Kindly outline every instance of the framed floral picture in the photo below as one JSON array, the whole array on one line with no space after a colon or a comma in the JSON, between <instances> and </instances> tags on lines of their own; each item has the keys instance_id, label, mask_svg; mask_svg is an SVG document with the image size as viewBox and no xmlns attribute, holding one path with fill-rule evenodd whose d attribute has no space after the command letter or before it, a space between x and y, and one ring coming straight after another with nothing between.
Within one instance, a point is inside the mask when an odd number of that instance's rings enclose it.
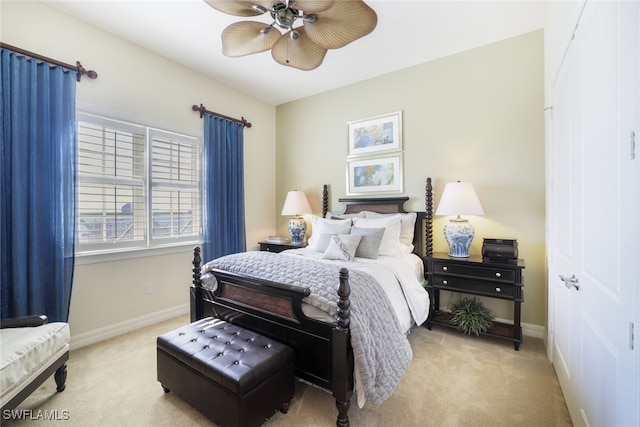
<instances>
[{"instance_id":1,"label":"framed floral picture","mask_svg":"<svg viewBox=\"0 0 640 427\"><path fill-rule=\"evenodd\" d=\"M403 191L402 155L398 154L393 156L376 158L356 159L349 159L347 169L347 193L350 195L356 195L372 193L395 193Z\"/></svg>"},{"instance_id":2,"label":"framed floral picture","mask_svg":"<svg viewBox=\"0 0 640 427\"><path fill-rule=\"evenodd\" d=\"M349 138L349 156L367 155L376 153L396 151L402 151L402 111L356 121L348 122Z\"/></svg>"}]
</instances>

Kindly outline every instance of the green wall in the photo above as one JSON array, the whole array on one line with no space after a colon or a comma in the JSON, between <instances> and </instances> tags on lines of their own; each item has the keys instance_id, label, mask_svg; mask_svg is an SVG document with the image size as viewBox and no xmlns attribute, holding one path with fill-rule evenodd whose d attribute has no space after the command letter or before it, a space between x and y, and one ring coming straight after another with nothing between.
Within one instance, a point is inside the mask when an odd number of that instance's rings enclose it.
<instances>
[{"instance_id":1,"label":"green wall","mask_svg":"<svg viewBox=\"0 0 640 427\"><path fill-rule=\"evenodd\" d=\"M433 177L436 207L445 184L457 180L472 182L485 209L485 216L470 218L477 229L471 252L479 255L483 237L513 237L518 239L521 258L525 259L525 302L523 306L523 322L540 327L546 326L545 207L543 32L540 30L282 105L277 107L276 208L277 232L285 235L287 218L279 215L287 190L304 189L314 211L320 213L322 184L330 185L330 210L340 209L338 198L346 195L347 122L401 110L403 114L403 133L404 195L411 197L406 207L412 210L424 210L424 189L426 176ZM442 229L447 218L437 217L434 223L435 251L447 251L448 247L442 236ZM488 304L499 318L512 319L512 303L490 300Z\"/></svg>"}]
</instances>

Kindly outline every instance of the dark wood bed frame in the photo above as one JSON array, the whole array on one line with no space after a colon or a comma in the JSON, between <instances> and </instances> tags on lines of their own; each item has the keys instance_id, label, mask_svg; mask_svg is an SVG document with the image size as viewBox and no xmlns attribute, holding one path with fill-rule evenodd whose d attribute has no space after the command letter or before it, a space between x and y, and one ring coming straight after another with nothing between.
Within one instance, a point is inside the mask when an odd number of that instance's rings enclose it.
<instances>
[{"instance_id":1,"label":"dark wood bed frame","mask_svg":"<svg viewBox=\"0 0 640 427\"><path fill-rule=\"evenodd\" d=\"M210 316L216 317L275 339L294 348L296 356L295 376L333 393L338 411L337 425L341 427L349 426L348 412L354 388L353 370L354 362L349 333L350 311L348 272L346 268L342 268L338 280L339 284L337 292L339 297L337 318L334 324L307 318L302 311L302 301L309 293L308 289L217 270L212 271L217 281L217 288L213 290L203 287L200 276L202 263L200 248L195 247L193 259L193 281L190 292L191 322ZM425 212L418 212L414 235L414 253L423 258L432 254L432 222L433 212L431 179L427 177L425 189ZM388 198L342 198L338 200L344 205L341 214L357 213L365 210L383 213L405 213L404 204L409 197ZM323 218L328 214L328 192L326 184L323 191Z\"/></svg>"}]
</instances>

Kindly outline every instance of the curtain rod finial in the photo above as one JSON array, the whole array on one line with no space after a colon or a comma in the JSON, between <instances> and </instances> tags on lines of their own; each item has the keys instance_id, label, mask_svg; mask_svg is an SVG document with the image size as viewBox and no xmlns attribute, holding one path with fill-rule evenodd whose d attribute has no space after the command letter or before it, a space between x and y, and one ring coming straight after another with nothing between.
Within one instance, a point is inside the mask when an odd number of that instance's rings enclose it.
<instances>
[{"instance_id":1,"label":"curtain rod finial","mask_svg":"<svg viewBox=\"0 0 640 427\"><path fill-rule=\"evenodd\" d=\"M200 118L204 118L203 117L206 111L206 109L203 104L200 104L200 106L194 105L192 106L192 110L195 111L199 111L200 115Z\"/></svg>"},{"instance_id":2,"label":"curtain rod finial","mask_svg":"<svg viewBox=\"0 0 640 427\"><path fill-rule=\"evenodd\" d=\"M76 61L77 79L78 82L82 81L81 80L82 75L86 75L91 79L96 79L98 76L97 72L93 70L86 70L79 61Z\"/></svg>"}]
</instances>

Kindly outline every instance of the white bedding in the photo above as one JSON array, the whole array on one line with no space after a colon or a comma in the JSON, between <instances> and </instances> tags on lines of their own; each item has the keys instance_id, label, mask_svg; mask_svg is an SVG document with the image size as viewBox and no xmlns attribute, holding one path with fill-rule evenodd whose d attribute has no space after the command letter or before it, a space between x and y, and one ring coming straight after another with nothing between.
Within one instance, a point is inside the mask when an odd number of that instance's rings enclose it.
<instances>
[{"instance_id":1,"label":"white bedding","mask_svg":"<svg viewBox=\"0 0 640 427\"><path fill-rule=\"evenodd\" d=\"M424 277L423 262L416 254L404 254L398 257L380 256L376 259L357 258L351 262L322 259L323 253L314 251L310 248L303 248L284 251L280 254L291 256L297 256L340 265L350 269L356 269L368 273L378 281L391 301L402 329L407 332L414 324L419 325L426 321L429 310L429 296L423 286ZM314 307L305 304L303 310L306 316L319 320L336 321L331 316Z\"/></svg>"}]
</instances>

